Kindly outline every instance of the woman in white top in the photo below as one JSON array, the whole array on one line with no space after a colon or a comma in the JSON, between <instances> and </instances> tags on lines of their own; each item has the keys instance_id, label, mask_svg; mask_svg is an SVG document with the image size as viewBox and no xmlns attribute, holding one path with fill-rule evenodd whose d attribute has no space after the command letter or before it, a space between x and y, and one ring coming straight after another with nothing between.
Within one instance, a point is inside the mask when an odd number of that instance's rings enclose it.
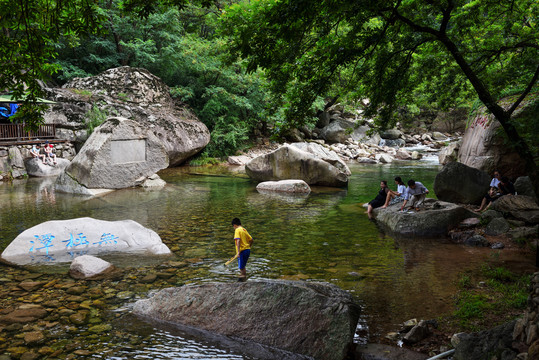
<instances>
[{"instance_id":1,"label":"woman in white top","mask_svg":"<svg viewBox=\"0 0 539 360\"><path fill-rule=\"evenodd\" d=\"M395 183L397 186L397 191L395 191L389 190L387 196L386 201L382 208L386 208L390 205L392 205L399 202L404 201L404 193L406 190L406 186L402 180L401 177L395 177Z\"/></svg>"}]
</instances>

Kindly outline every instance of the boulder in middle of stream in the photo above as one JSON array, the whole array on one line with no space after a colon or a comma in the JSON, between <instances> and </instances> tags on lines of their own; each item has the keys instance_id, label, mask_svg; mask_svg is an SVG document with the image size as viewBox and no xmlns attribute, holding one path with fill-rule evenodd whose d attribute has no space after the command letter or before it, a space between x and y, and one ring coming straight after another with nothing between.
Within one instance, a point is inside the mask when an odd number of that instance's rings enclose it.
<instances>
[{"instance_id":1,"label":"boulder in middle of stream","mask_svg":"<svg viewBox=\"0 0 539 360\"><path fill-rule=\"evenodd\" d=\"M295 353L311 356L317 359L342 360L346 355L352 342L360 313L360 307L351 295L332 284L313 282L305 282L263 279L234 283L209 283L164 289L155 294L152 298L135 302L133 310L134 314L158 320L184 325L230 337L246 340Z\"/></svg>"}]
</instances>

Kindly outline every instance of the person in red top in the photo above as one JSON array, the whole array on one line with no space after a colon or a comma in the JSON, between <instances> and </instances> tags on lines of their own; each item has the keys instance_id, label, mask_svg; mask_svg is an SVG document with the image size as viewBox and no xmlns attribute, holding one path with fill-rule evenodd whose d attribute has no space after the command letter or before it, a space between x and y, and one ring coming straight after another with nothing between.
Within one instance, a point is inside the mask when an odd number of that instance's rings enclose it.
<instances>
[{"instance_id":1,"label":"person in red top","mask_svg":"<svg viewBox=\"0 0 539 360\"><path fill-rule=\"evenodd\" d=\"M46 142L44 149L46 155L49 161L53 161L53 164L57 164L56 156L53 151L53 145Z\"/></svg>"},{"instance_id":2,"label":"person in red top","mask_svg":"<svg viewBox=\"0 0 539 360\"><path fill-rule=\"evenodd\" d=\"M246 229L241 226L241 222L239 218L235 218L232 220L232 224L235 230L234 239L236 250L236 257L238 257L238 266L240 273L239 281L246 281L246 265L250 255L250 249L253 242L253 239Z\"/></svg>"}]
</instances>

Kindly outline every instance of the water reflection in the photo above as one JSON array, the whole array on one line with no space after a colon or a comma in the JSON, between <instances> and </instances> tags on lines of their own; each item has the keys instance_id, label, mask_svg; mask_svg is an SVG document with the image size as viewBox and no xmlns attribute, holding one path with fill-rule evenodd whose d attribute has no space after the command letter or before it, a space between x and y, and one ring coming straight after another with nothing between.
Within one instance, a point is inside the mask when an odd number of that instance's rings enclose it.
<instances>
[{"instance_id":1,"label":"water reflection","mask_svg":"<svg viewBox=\"0 0 539 360\"><path fill-rule=\"evenodd\" d=\"M173 249L177 260L186 263L183 282L232 281L236 271L235 266L224 267L224 262L234 255L233 230L230 224L232 218L239 217L255 240L247 273L254 278L274 278L329 281L356 295L364 304L363 321L367 323L372 340L397 328L400 323L411 318L434 319L450 308L459 272L480 267L486 261L494 261L519 270L533 269L534 261L510 251L470 248L448 243L444 239L396 241L380 232L374 223L369 221L361 204L370 201L378 192L380 180L392 180L395 176L420 181L431 190L439 165L405 162L388 165L351 165L352 175L348 189L314 188L310 196L291 201L258 193L254 184L241 173L229 173L226 168L179 168L163 170L159 175L169 184L161 190L125 189L92 199L61 193L54 194L48 179L32 179L0 184L0 250L21 232L44 221L88 216L109 221L131 219L157 232L168 246ZM226 358L248 358L229 349L200 347L196 358L220 358L220 351L228 351ZM152 330L152 345L157 353L178 350L167 348L168 334ZM118 266L155 266L151 263L122 258L111 260ZM139 350L138 358L154 357L153 353ZM118 359L130 356L116 354Z\"/></svg>"}]
</instances>

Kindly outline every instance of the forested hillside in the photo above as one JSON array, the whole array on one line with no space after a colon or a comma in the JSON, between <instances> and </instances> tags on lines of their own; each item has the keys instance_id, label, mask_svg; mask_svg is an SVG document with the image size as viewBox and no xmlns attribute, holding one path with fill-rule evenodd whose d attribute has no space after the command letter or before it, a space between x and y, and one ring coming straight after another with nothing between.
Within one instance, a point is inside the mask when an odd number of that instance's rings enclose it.
<instances>
[{"instance_id":1,"label":"forested hillside","mask_svg":"<svg viewBox=\"0 0 539 360\"><path fill-rule=\"evenodd\" d=\"M2 14L10 14L0 18L1 40L7 50L0 54L2 66L0 88L20 94L24 92L23 83L29 87L29 102L41 95L38 79L59 84L74 77L93 75L109 68L126 65L146 68L164 80L176 98L191 107L212 132L212 141L203 156L221 156L234 153L262 130L278 135L289 129L314 122L316 113L328 101L365 106L366 115L376 120L380 127L390 127L396 122L412 118L423 110L440 111L460 106L470 108L481 103L501 122L509 140L527 161L530 174L538 172L534 159L535 147L527 139L532 128L513 123L512 114L528 95L536 91L539 74L538 3L531 0L519 0L510 2L450 0L434 1L397 1L374 3L370 1L206 1L164 0L149 3L137 0L88 2L82 1L61 2L41 0L32 2L1 3ZM513 103L503 106L499 100L507 95L515 95ZM27 110L25 115L37 119L35 112Z\"/></svg>"}]
</instances>

